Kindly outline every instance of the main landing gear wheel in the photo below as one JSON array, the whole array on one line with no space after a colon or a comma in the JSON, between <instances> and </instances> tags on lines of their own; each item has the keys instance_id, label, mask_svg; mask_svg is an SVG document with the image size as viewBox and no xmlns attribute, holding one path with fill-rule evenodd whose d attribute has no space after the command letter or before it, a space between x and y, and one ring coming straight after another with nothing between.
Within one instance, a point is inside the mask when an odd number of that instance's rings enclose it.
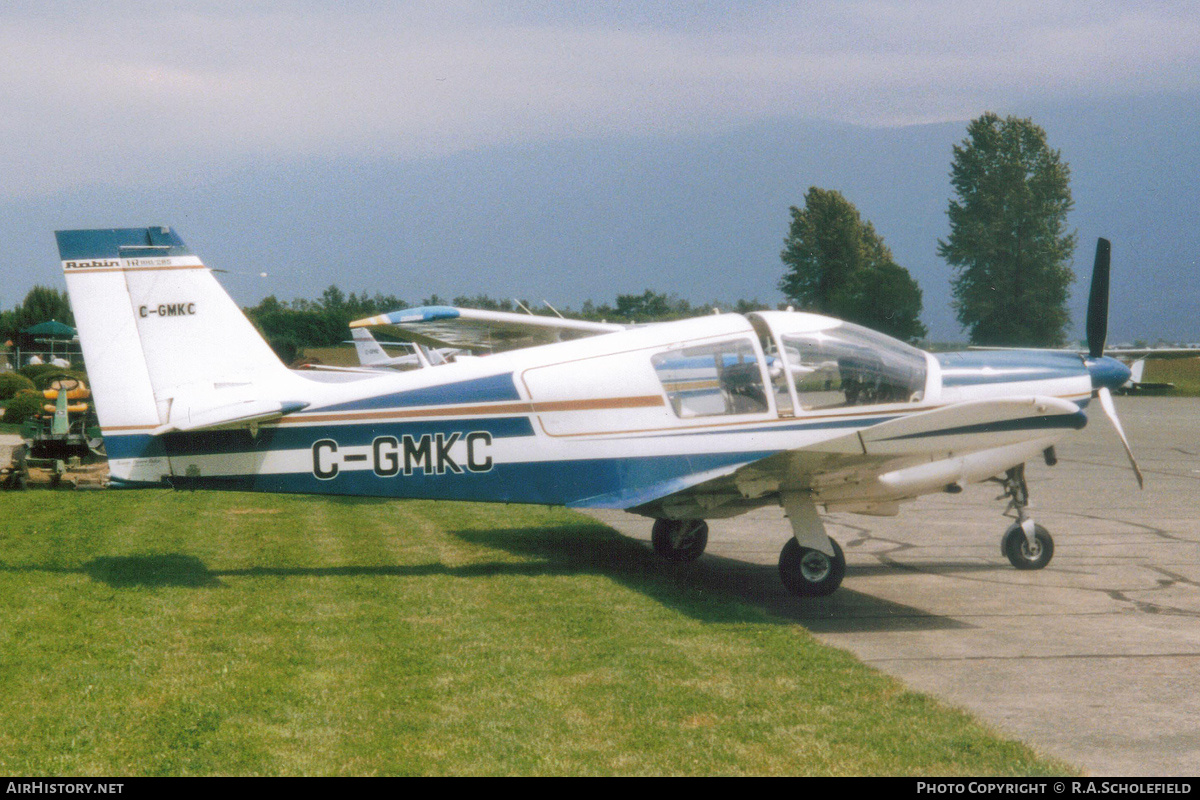
<instances>
[{"instance_id":1,"label":"main landing gear wheel","mask_svg":"<svg viewBox=\"0 0 1200 800\"><path fill-rule=\"evenodd\" d=\"M1002 550L1015 568L1022 570L1036 570L1044 568L1052 559L1054 551L1053 539L1045 528L1038 524L1034 525L1034 542L1030 544L1019 522L1014 524L1007 529L1002 541Z\"/></svg>"},{"instance_id":2,"label":"main landing gear wheel","mask_svg":"<svg viewBox=\"0 0 1200 800\"><path fill-rule=\"evenodd\" d=\"M779 562L779 570L782 581L788 590L797 596L823 596L831 594L839 587L844 577L846 564L843 551L835 540L829 539L834 551L833 558L818 550L802 547L794 538L790 538L781 551Z\"/></svg>"},{"instance_id":3,"label":"main landing gear wheel","mask_svg":"<svg viewBox=\"0 0 1200 800\"><path fill-rule=\"evenodd\" d=\"M704 520L679 520L657 519L652 530L652 543L654 551L665 560L676 563L690 562L696 559L704 552L708 538L708 526Z\"/></svg>"}]
</instances>

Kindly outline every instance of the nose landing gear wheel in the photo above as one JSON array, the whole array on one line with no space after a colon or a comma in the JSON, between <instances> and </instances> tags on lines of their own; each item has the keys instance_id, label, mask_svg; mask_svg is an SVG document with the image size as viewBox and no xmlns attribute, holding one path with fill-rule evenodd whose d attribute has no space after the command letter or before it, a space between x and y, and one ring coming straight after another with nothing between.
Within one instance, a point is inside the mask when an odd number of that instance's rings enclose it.
<instances>
[{"instance_id":1,"label":"nose landing gear wheel","mask_svg":"<svg viewBox=\"0 0 1200 800\"><path fill-rule=\"evenodd\" d=\"M1002 541L1002 550L1015 568L1022 570L1036 570L1044 568L1052 559L1054 551L1053 539L1045 528L1035 523L1034 543L1030 543L1019 523L1015 523L1007 529Z\"/></svg>"},{"instance_id":2,"label":"nose landing gear wheel","mask_svg":"<svg viewBox=\"0 0 1200 800\"><path fill-rule=\"evenodd\" d=\"M661 557L670 562L681 563L693 561L704 552L708 537L708 526L704 520L679 520L657 519L652 530L652 545L655 552Z\"/></svg>"},{"instance_id":3,"label":"nose landing gear wheel","mask_svg":"<svg viewBox=\"0 0 1200 800\"><path fill-rule=\"evenodd\" d=\"M845 557L838 543L832 539L829 540L834 551L834 556L830 557L818 550L803 547L792 537L787 542L780 553L779 570L782 582L789 591L798 596L822 596L829 595L839 587L845 574Z\"/></svg>"}]
</instances>

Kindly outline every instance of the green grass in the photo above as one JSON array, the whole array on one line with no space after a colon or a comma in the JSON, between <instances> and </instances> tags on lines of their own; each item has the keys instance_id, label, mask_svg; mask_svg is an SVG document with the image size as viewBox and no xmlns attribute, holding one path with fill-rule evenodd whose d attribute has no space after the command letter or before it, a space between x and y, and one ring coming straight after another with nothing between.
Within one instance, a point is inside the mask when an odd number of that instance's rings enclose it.
<instances>
[{"instance_id":1,"label":"green grass","mask_svg":"<svg viewBox=\"0 0 1200 800\"><path fill-rule=\"evenodd\" d=\"M319 363L330 366L360 366L360 360L356 349L352 344L339 346L318 348L319 347L307 347L303 349L303 357L316 359Z\"/></svg>"},{"instance_id":2,"label":"green grass","mask_svg":"<svg viewBox=\"0 0 1200 800\"><path fill-rule=\"evenodd\" d=\"M1174 383L1175 387L1166 394L1170 396L1200 396L1200 358L1188 357L1190 358L1151 358L1146 361L1144 380L1148 382L1165 382Z\"/></svg>"},{"instance_id":3,"label":"green grass","mask_svg":"<svg viewBox=\"0 0 1200 800\"><path fill-rule=\"evenodd\" d=\"M20 492L0 496L0 773L38 775L755 774L1022 775L1072 772L856 662L846 653L822 646L803 628L656 561L645 548L578 514L540 508L159 491Z\"/></svg>"}]
</instances>

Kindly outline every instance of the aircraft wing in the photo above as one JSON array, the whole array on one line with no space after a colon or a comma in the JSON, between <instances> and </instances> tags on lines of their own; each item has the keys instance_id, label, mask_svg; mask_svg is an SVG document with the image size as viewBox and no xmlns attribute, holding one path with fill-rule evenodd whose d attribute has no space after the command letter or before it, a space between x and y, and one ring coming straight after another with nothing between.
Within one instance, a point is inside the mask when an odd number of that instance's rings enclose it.
<instances>
[{"instance_id":1,"label":"aircraft wing","mask_svg":"<svg viewBox=\"0 0 1200 800\"><path fill-rule=\"evenodd\" d=\"M1179 348L1171 347L1163 347L1155 348L1105 348L1105 355L1121 358L1177 358L1200 357L1200 348L1194 347Z\"/></svg>"},{"instance_id":2,"label":"aircraft wing","mask_svg":"<svg viewBox=\"0 0 1200 800\"><path fill-rule=\"evenodd\" d=\"M497 352L624 330L623 325L517 313L443 306L423 306L389 313L350 322L350 328L374 327L383 328L397 338L435 348L457 348L480 352Z\"/></svg>"},{"instance_id":3,"label":"aircraft wing","mask_svg":"<svg viewBox=\"0 0 1200 800\"><path fill-rule=\"evenodd\" d=\"M820 498L822 491L838 497L842 506L854 506L855 487L861 487L862 504L869 505L876 500L909 496L906 492L928 491L927 485L940 486L963 480L980 480L1001 472L1021 459L995 467L985 459L968 463L971 454L994 450L1002 462L1014 446L1051 439L1066 430L1082 428L1087 419L1075 403L1048 397L1023 397L962 403L899 417L797 449L791 449L708 472L590 500L579 505L591 507L614 507L653 517L730 516L764 504L782 492L811 491Z\"/></svg>"},{"instance_id":4,"label":"aircraft wing","mask_svg":"<svg viewBox=\"0 0 1200 800\"><path fill-rule=\"evenodd\" d=\"M1114 347L1104 349L1104 355L1124 360L1142 358L1179 358L1200 357L1200 347L1145 347L1141 348L1129 347ZM1062 352L1073 353L1087 357L1088 349L1015 347L970 345L967 350L992 351L1012 351L1016 352L1039 351Z\"/></svg>"}]
</instances>

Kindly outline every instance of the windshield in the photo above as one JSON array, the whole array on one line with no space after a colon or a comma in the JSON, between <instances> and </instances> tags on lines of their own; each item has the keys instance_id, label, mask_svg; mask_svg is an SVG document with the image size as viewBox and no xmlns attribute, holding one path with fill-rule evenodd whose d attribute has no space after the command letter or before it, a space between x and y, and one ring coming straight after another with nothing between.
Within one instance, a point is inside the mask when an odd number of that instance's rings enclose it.
<instances>
[{"instance_id":1,"label":"windshield","mask_svg":"<svg viewBox=\"0 0 1200 800\"><path fill-rule=\"evenodd\" d=\"M915 402L923 398L926 379L926 360L923 352L882 334L847 322L836 327L805 333L782 334L781 339L785 358L794 381L800 405L806 409L856 405Z\"/></svg>"}]
</instances>

